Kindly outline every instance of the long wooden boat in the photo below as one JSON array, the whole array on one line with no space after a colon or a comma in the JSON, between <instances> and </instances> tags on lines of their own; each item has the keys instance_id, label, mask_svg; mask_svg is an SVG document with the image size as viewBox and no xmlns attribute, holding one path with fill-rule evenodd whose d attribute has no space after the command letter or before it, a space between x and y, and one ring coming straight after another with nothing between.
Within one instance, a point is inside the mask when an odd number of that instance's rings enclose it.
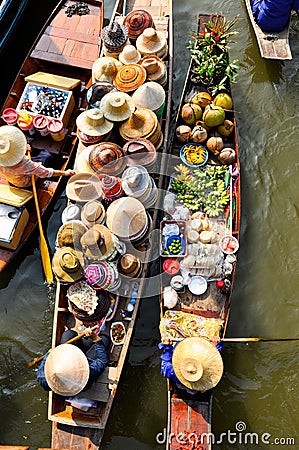
<instances>
[{"instance_id":1,"label":"long wooden boat","mask_svg":"<svg viewBox=\"0 0 299 450\"><path fill-rule=\"evenodd\" d=\"M253 30L255 34L261 56L266 59L287 60L292 59L292 55L289 43L289 29L290 23L280 32L266 32L261 29L257 24L253 15L251 7L250 0L245 0L246 9L252 25Z\"/></svg>"},{"instance_id":2,"label":"long wooden boat","mask_svg":"<svg viewBox=\"0 0 299 450\"><path fill-rule=\"evenodd\" d=\"M142 272L140 277L131 281L127 278L123 284L127 283L127 292L122 290L119 295L115 297L117 305L111 320L105 319L106 332L110 332L113 322L121 321L125 328L125 339L122 345L113 345L110 351L110 361L109 366L90 390L81 394L86 398L97 401L97 406L84 412L69 404L61 397L52 392L49 395L48 418L53 422L52 429L52 448L85 449L97 449L100 445L118 387L132 336L140 302L143 295L148 271L151 259L151 249L150 242L146 240L142 245L142 252L137 251L142 263ZM164 87L166 94L165 106L163 114L159 120L163 134L163 144L157 152L157 160L154 167L150 171L150 175L154 180L157 187L161 186L162 180L160 173L160 164L163 153L167 150L171 111L172 71L173 55L172 28L172 4L171 0L158 4L152 0L145 4L140 0L121 1L116 4L110 21L116 20L122 23L126 15L133 10L146 10L151 14L157 30L163 32L167 39L168 47L168 53L164 60L167 68L167 83ZM58 283L56 294L53 328L52 347L58 346L64 327L73 316L68 312L67 287ZM134 297L134 309L130 320L122 319L121 312L126 309L130 299ZM155 224L158 210L153 208L148 210L151 218L152 228ZM134 246L130 249L134 254Z\"/></svg>"},{"instance_id":3,"label":"long wooden boat","mask_svg":"<svg viewBox=\"0 0 299 450\"><path fill-rule=\"evenodd\" d=\"M235 149L236 157L233 165L223 165L210 151L206 165L198 169L202 174L220 167L224 170L222 179L226 180L229 199L225 208L221 214L214 217L208 213L192 215L194 211L188 211L188 197L184 205L184 191L182 201L173 201L173 197L179 193L173 186L173 180L177 180L178 172L183 179L185 175L194 176L193 169L176 172L173 168L183 164L179 156L183 143L174 136L169 155L163 165L169 168L165 180L165 192L164 215L161 225L161 284L160 307L161 314L160 329L162 343L175 345L179 341L189 336L202 336L215 343L224 336L229 314L232 290L236 266L235 254L227 266L227 257L220 248L219 243L222 236L227 235L239 239L240 217L240 188L238 146L235 120L233 111L225 111L225 117L234 123L234 132L224 140L227 146ZM171 450L189 448L204 450L210 449L212 444L211 429L213 389L203 392L191 393L177 386L171 379L167 377L168 395L168 408L166 449ZM170 257L175 271L192 280L193 276L198 276L207 280L206 291L197 295L191 292L186 280L177 289L178 302L167 303L164 298L164 290L175 284L165 262ZM164 230L165 225L170 226L176 225L186 244L186 255L176 258L176 254L165 255L165 250L169 254L165 245ZM191 60L176 119L176 128L183 123L181 114L183 106L197 93L206 90L203 86L194 84L192 80L194 62ZM198 229L199 238L186 234L186 227L192 227L192 217L197 217L194 222ZM199 15L198 22L199 30L203 31L206 24L211 16ZM212 243L204 240L200 230L211 230ZM177 214L181 206L186 207L179 218ZM218 286L221 279L225 283L221 290Z\"/></svg>"},{"instance_id":4,"label":"long wooden boat","mask_svg":"<svg viewBox=\"0 0 299 450\"><path fill-rule=\"evenodd\" d=\"M3 0L0 5L0 50L2 50L7 43L9 39L12 35L19 23L23 13L25 10L29 0Z\"/></svg>"},{"instance_id":5,"label":"long wooden boat","mask_svg":"<svg viewBox=\"0 0 299 450\"><path fill-rule=\"evenodd\" d=\"M66 16L66 8L78 3L72 0L66 2L62 0L54 10L37 39L21 67L19 72L1 109L1 126L6 123L2 117L4 111L8 109L18 109L23 107L22 96L27 95L26 90L30 83L36 86L46 86L48 90L52 89L59 89L58 93L64 92L66 100L62 114L66 133L63 140L53 140L50 135L42 136L38 133L27 138L33 150L46 149L59 159L60 169L64 170L68 167L77 145L75 130L75 120L85 99L85 89L91 77L91 68L94 61L99 54L101 46L101 33L103 21L103 0L88 0L89 13L81 16L75 14L70 17ZM30 200L25 206L29 215L29 220L15 249L0 246L0 272L8 265L21 250L36 228L37 222L34 201ZM62 177L57 179L45 180L39 179L37 183L38 198L41 215L45 213L49 206L62 181ZM0 188L9 183L0 178ZM5 192L0 197L5 200Z\"/></svg>"}]
</instances>

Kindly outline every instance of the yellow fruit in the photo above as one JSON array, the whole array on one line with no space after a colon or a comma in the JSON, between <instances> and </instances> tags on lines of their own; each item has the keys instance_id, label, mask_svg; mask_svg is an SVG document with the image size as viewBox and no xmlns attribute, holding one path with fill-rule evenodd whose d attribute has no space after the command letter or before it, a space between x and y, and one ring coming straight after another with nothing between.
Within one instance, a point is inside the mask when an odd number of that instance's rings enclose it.
<instances>
[{"instance_id":1,"label":"yellow fruit","mask_svg":"<svg viewBox=\"0 0 299 450\"><path fill-rule=\"evenodd\" d=\"M227 93L220 93L214 98L213 103L218 106L221 106L223 109L228 110L232 109L233 104L232 99Z\"/></svg>"},{"instance_id":2,"label":"yellow fruit","mask_svg":"<svg viewBox=\"0 0 299 450\"><path fill-rule=\"evenodd\" d=\"M231 134L234 129L234 125L232 121L226 119L222 124L217 127L217 130L222 136L227 137Z\"/></svg>"}]
</instances>

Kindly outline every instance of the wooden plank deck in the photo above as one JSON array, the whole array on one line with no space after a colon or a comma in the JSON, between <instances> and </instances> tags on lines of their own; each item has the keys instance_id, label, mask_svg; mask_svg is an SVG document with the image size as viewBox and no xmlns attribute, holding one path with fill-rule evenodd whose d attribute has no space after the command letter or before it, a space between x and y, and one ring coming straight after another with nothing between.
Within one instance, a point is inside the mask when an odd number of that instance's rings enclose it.
<instances>
[{"instance_id":1,"label":"wooden plank deck","mask_svg":"<svg viewBox=\"0 0 299 450\"><path fill-rule=\"evenodd\" d=\"M81 16L75 15L68 17L65 13L65 8L62 8L58 15L54 19L41 38L39 42L31 54L33 58L84 68L91 69L94 61L99 56L100 46L100 35L102 16L99 12L102 0L92 1L93 4L88 3L90 10L89 14ZM66 7L76 3L75 1L67 0Z\"/></svg>"}]
</instances>

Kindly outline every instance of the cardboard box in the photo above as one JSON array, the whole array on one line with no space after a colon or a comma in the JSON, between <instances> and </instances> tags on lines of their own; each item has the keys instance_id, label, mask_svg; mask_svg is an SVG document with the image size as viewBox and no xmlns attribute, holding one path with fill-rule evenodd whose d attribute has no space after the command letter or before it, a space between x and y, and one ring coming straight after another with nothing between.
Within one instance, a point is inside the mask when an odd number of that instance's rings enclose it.
<instances>
[{"instance_id":1,"label":"cardboard box","mask_svg":"<svg viewBox=\"0 0 299 450\"><path fill-rule=\"evenodd\" d=\"M62 120L65 126L67 126L71 114L74 108L75 104L72 91L69 91L37 83L29 82L26 85L16 109L17 111L26 110L30 115L34 116L37 114L42 114L50 118L57 118Z\"/></svg>"},{"instance_id":2,"label":"cardboard box","mask_svg":"<svg viewBox=\"0 0 299 450\"><path fill-rule=\"evenodd\" d=\"M18 246L29 219L29 214L27 210L24 206L18 207L2 203L0 203L0 214L1 218L0 237L0 246L8 249L15 250Z\"/></svg>"}]
</instances>

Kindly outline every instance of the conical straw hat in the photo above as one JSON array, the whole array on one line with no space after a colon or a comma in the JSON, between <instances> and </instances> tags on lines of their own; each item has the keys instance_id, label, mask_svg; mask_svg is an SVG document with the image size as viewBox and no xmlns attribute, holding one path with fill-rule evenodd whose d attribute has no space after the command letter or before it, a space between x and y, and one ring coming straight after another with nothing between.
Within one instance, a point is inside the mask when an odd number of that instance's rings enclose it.
<instances>
[{"instance_id":1,"label":"conical straw hat","mask_svg":"<svg viewBox=\"0 0 299 450\"><path fill-rule=\"evenodd\" d=\"M124 197L117 200L110 204L107 210L106 222L109 229L115 234L119 237L127 239L138 234L145 226L148 220L146 212L144 207L141 202L134 198L130 197Z\"/></svg>"},{"instance_id":2,"label":"conical straw hat","mask_svg":"<svg viewBox=\"0 0 299 450\"><path fill-rule=\"evenodd\" d=\"M146 138L156 129L158 122L157 117L154 112L146 108L138 108L132 114L128 120L124 122L120 125L119 130L121 135L125 140L137 138Z\"/></svg>"},{"instance_id":3,"label":"conical straw hat","mask_svg":"<svg viewBox=\"0 0 299 450\"><path fill-rule=\"evenodd\" d=\"M122 51L119 55L119 61L120 61L124 64L136 64L140 61L141 57L141 55L139 51L132 45L129 44L124 47Z\"/></svg>"},{"instance_id":4,"label":"conical straw hat","mask_svg":"<svg viewBox=\"0 0 299 450\"><path fill-rule=\"evenodd\" d=\"M119 122L128 119L135 109L135 106L132 100L130 95L124 92L114 91L116 92L111 92L105 95L101 100L100 104L100 108L103 113L105 118L113 122Z\"/></svg>"},{"instance_id":5,"label":"conical straw hat","mask_svg":"<svg viewBox=\"0 0 299 450\"><path fill-rule=\"evenodd\" d=\"M223 373L223 362L220 353L214 345L204 338L198 337L190 337L184 339L176 345L173 353L172 360L173 367L175 374L182 384L184 384L187 388L203 392L213 388L217 385L221 378Z\"/></svg>"},{"instance_id":6,"label":"conical straw hat","mask_svg":"<svg viewBox=\"0 0 299 450\"><path fill-rule=\"evenodd\" d=\"M139 87L145 82L147 75L146 70L141 66L137 64L128 64L121 67L117 73L114 78L113 83L119 91L126 92L130 92L135 90Z\"/></svg>"},{"instance_id":7,"label":"conical straw hat","mask_svg":"<svg viewBox=\"0 0 299 450\"><path fill-rule=\"evenodd\" d=\"M147 108L153 111L159 110L165 101L165 91L162 86L158 83L154 82L146 82L135 91L132 96L132 100L137 108Z\"/></svg>"}]
</instances>

